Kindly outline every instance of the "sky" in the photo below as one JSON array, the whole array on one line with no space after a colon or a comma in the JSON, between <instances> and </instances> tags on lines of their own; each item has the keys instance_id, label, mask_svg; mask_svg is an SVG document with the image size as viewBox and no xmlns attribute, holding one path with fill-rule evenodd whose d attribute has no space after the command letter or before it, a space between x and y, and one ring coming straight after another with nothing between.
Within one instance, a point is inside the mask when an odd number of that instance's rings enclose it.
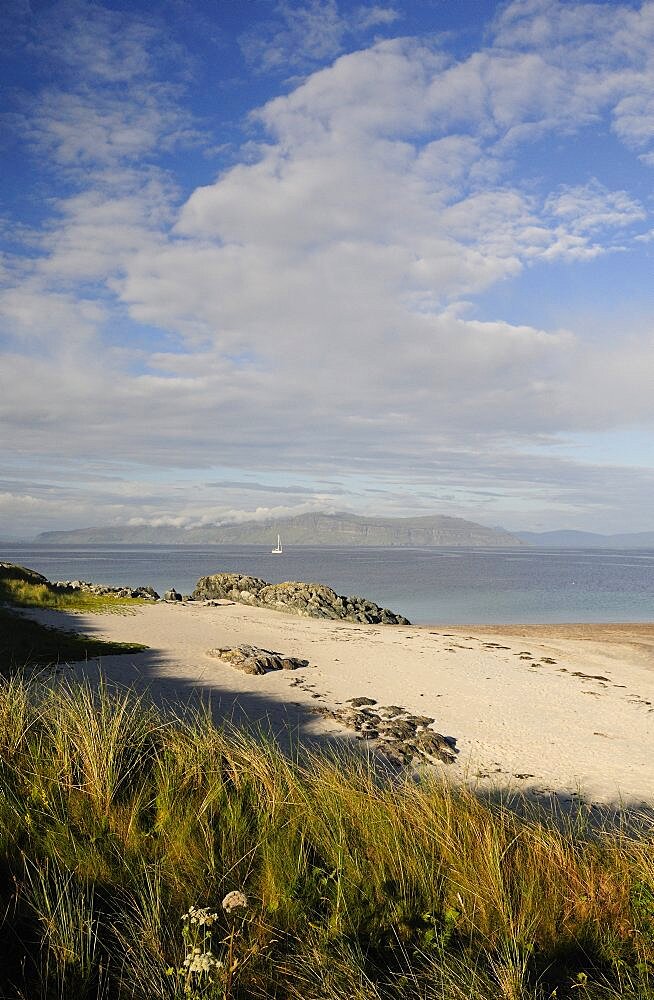
<instances>
[{"instance_id":1,"label":"sky","mask_svg":"<svg viewBox=\"0 0 654 1000\"><path fill-rule=\"evenodd\" d=\"M386 516L453 515L515 530L582 529L601 532L654 530L654 199L654 2L430 0L102 0L3 0L0 44L0 538L30 539L42 530L129 524L193 526L322 510Z\"/></svg>"}]
</instances>

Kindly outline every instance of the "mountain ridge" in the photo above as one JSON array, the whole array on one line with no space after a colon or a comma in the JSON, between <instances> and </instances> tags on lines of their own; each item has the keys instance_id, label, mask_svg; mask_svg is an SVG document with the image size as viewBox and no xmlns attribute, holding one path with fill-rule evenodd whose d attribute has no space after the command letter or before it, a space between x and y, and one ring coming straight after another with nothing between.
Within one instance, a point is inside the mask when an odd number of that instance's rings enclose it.
<instances>
[{"instance_id":1,"label":"mountain ridge","mask_svg":"<svg viewBox=\"0 0 654 1000\"><path fill-rule=\"evenodd\" d=\"M654 531L607 534L603 534L570 529L541 532L518 531L513 533L526 544L535 546L561 548L614 548L619 549L654 548Z\"/></svg>"},{"instance_id":2,"label":"mountain ridge","mask_svg":"<svg viewBox=\"0 0 654 1000\"><path fill-rule=\"evenodd\" d=\"M95 527L62 531L41 532L35 541L47 544L239 544L267 545L274 542L278 532L282 535L282 542L287 545L333 545L409 547L416 546L455 547L463 546L478 547L519 546L525 544L518 537L500 528L489 528L465 519L441 515L398 518L370 517L344 513L309 513L291 517L189 528L179 528L168 526L149 526Z\"/></svg>"}]
</instances>

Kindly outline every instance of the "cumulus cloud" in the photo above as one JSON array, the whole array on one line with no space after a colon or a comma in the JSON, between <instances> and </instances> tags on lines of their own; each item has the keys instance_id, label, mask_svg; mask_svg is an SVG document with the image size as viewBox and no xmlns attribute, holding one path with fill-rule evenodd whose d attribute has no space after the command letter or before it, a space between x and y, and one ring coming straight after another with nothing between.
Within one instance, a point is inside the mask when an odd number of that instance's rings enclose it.
<instances>
[{"instance_id":1,"label":"cumulus cloud","mask_svg":"<svg viewBox=\"0 0 654 1000\"><path fill-rule=\"evenodd\" d=\"M483 294L555 260L570 268L619 248L642 248L650 228L648 209L636 194L595 176L563 182L529 159L530 144L547 136L559 139L600 123L642 157L651 107L642 98L653 79L649 53L650 9L520 0L501 9L486 46L457 61L440 43L404 38L386 39L341 56L345 42L374 27L393 27L397 13L391 6L363 5L345 17L335 0L278 5L274 23L242 45L263 68L329 62L251 115L258 140L247 139L242 158L184 199L154 154L197 138L180 86L162 82L153 55L157 23L101 8L66 3L62 43L56 57L48 27L40 44L70 72L57 89L42 87L24 108L24 139L48 155L69 186L51 202L49 219L4 272L0 311L8 349L0 373L0 411L16 454L57 454L64 461L102 459L126 467L256 470L267 510L276 509L274 473L341 478L334 493L313 491L308 504L332 503L340 488L361 508L371 495L353 486L357 476L406 478L418 488L424 476L444 485L437 497L475 504L496 480L525 498L530 475L566 495L573 465L524 456L573 432L593 432L654 418L649 382L654 346L649 329L606 347L593 342L584 328L554 329L489 312L476 304ZM169 478L163 496L136 477L142 492L131 496L99 486L96 517L194 522L240 510L235 478L222 483L235 494L227 505L207 496L191 509ZM93 506L84 496L73 505L78 517ZM396 511L399 493L389 485L388 503ZM301 508L307 488L295 490Z\"/></svg>"}]
</instances>

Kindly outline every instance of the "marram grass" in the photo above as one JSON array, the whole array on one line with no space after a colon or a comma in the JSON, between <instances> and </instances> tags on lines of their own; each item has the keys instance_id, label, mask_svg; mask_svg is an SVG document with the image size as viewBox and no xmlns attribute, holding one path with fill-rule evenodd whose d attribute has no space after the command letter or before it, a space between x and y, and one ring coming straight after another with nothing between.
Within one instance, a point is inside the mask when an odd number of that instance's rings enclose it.
<instances>
[{"instance_id":1,"label":"marram grass","mask_svg":"<svg viewBox=\"0 0 654 1000\"><path fill-rule=\"evenodd\" d=\"M12 678L0 682L0 998L48 999L283 998L290 1000L575 1000L654 1000L654 831L647 821L597 824L583 807L568 819L523 807L521 814L436 779L383 778L360 757L308 754L291 761L272 744L234 728L217 729L204 709L164 715L142 697L107 687Z\"/></svg>"},{"instance_id":2,"label":"marram grass","mask_svg":"<svg viewBox=\"0 0 654 1000\"><path fill-rule=\"evenodd\" d=\"M8 575L0 570L0 601L19 607L30 607L43 608L61 611L85 612L94 613L120 612L125 613L133 606L150 603L147 599L118 597L112 594L96 594L90 591L61 589L49 582L36 582Z\"/></svg>"}]
</instances>

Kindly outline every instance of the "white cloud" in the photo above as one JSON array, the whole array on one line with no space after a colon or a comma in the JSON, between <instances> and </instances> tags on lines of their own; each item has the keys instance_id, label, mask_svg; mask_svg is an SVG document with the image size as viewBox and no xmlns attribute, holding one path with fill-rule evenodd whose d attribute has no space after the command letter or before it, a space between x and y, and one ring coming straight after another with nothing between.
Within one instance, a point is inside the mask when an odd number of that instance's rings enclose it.
<instances>
[{"instance_id":1,"label":"white cloud","mask_svg":"<svg viewBox=\"0 0 654 1000\"><path fill-rule=\"evenodd\" d=\"M624 227L647 218L647 212L640 203L625 191L609 191L594 178L584 185L565 186L546 200L545 209L553 216L565 221L574 233L583 234L611 227Z\"/></svg>"},{"instance_id":2,"label":"white cloud","mask_svg":"<svg viewBox=\"0 0 654 1000\"><path fill-rule=\"evenodd\" d=\"M167 47L160 29L142 17L127 18L119 11L77 0L60 0L39 14L33 46L48 59L60 63L74 77L114 85L149 78L153 72L153 54Z\"/></svg>"},{"instance_id":3,"label":"white cloud","mask_svg":"<svg viewBox=\"0 0 654 1000\"><path fill-rule=\"evenodd\" d=\"M248 63L255 72L274 72L280 70L287 73L290 68L302 68L333 59L342 52L348 41L367 32L372 28L389 26L399 19L400 15L393 7L374 4L357 6L342 13L337 0L307 0L303 2L284 0L276 5L274 18L266 22L256 24L240 38L241 48Z\"/></svg>"},{"instance_id":4,"label":"white cloud","mask_svg":"<svg viewBox=\"0 0 654 1000\"><path fill-rule=\"evenodd\" d=\"M105 166L141 157L159 144L168 145L184 134L184 120L175 105L172 89L162 86L142 88L127 101L120 94L102 94L82 88L72 92L45 89L30 109L30 114L23 119L22 134L37 150L53 158L57 164L71 168L86 169L91 165Z\"/></svg>"},{"instance_id":5,"label":"white cloud","mask_svg":"<svg viewBox=\"0 0 654 1000\"><path fill-rule=\"evenodd\" d=\"M610 122L631 148L650 113L640 98L650 79L647 49L638 40L650 23L626 8L600 8L527 0L503 8L488 47L458 62L436 45L395 38L339 58L252 116L267 137L248 147L248 158L193 192L178 212L176 185L148 159L180 138L193 139L179 92L158 82L150 53L153 25L128 22L125 34L115 38L116 12L96 11L87 24L73 5L60 55L72 74L67 89L43 90L30 108L26 136L78 185L51 202L52 213L30 254L7 267L0 309L10 346L0 373L0 409L15 453L91 458L156 468L235 468L302 471L308 476L366 473L443 481L469 495L478 466L480 489L497 477L516 490L509 459L562 434L654 420L649 381L654 349L649 331L608 349L575 330L549 330L475 310L475 297L530 268L592 260L620 246L642 246L648 211L630 190L611 190L599 177L567 184L549 181L544 163L521 175L515 164L530 142L545 135L560 138L592 121ZM357 30L393 23L393 8L359 7L346 23L335 1L281 6L280 19L259 58L280 66L301 28L304 59L330 59ZM191 509L173 495L110 496L103 485L97 516L156 519L162 515L189 522L240 508L203 497ZM573 473L550 463L552 481L566 483ZM537 464L524 459L521 490ZM330 502L318 493L309 503Z\"/></svg>"}]
</instances>

